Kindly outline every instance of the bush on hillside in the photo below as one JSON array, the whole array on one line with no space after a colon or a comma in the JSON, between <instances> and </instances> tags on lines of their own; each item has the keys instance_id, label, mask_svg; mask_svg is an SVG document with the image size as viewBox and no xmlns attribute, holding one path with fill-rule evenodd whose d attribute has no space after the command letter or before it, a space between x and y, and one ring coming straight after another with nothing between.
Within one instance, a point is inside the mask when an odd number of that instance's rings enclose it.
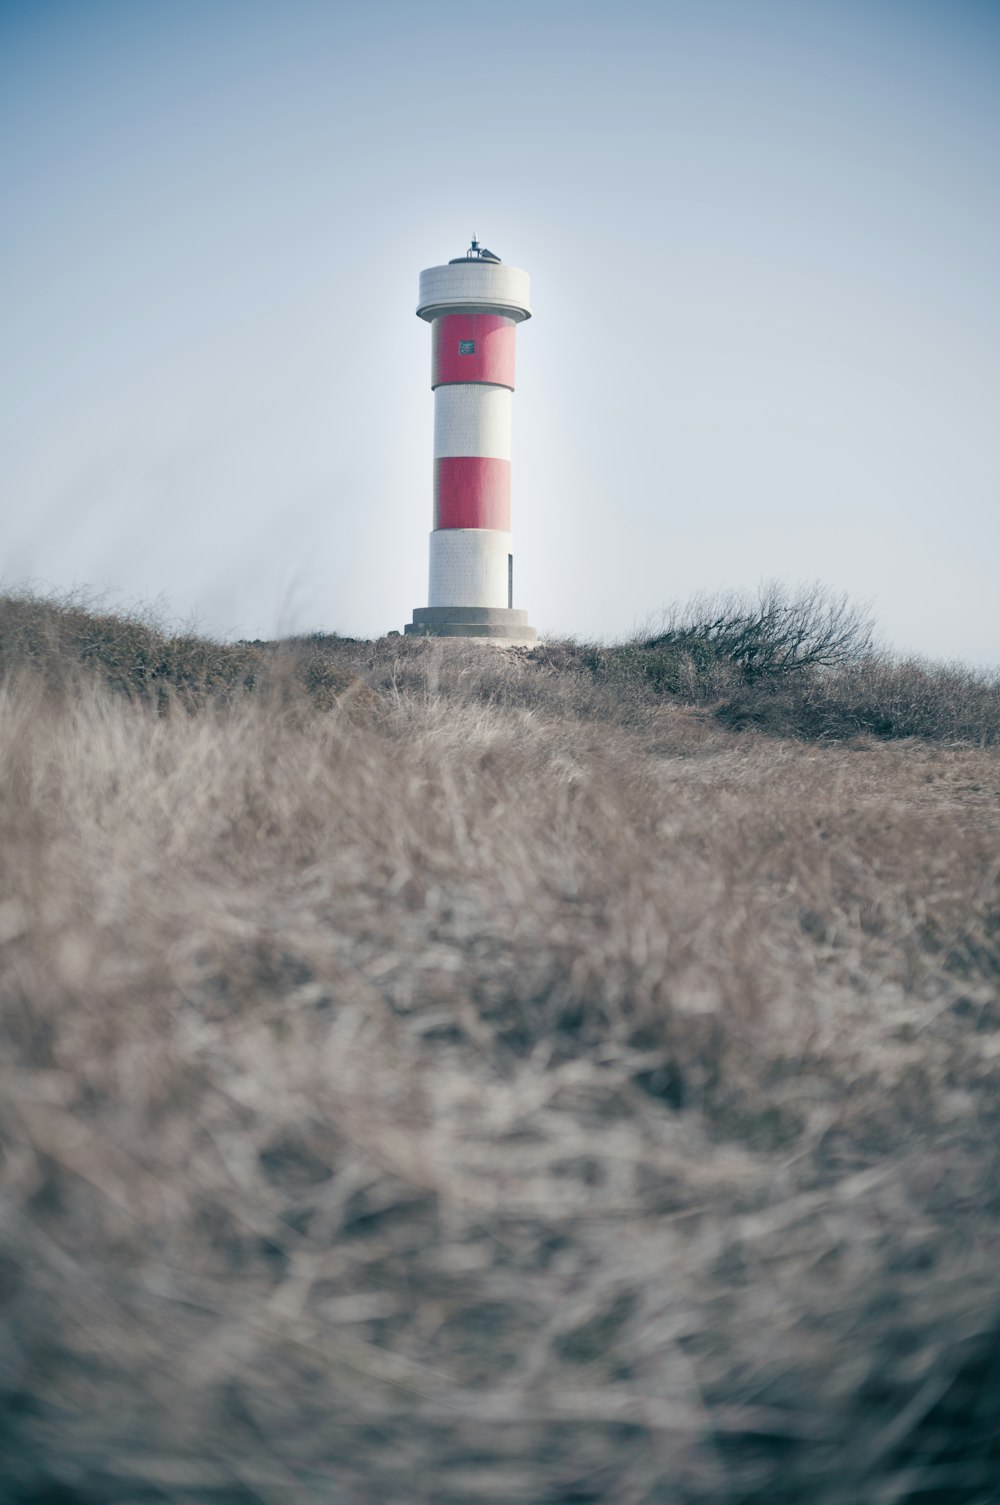
<instances>
[{"instance_id":1,"label":"bush on hillside","mask_svg":"<svg viewBox=\"0 0 1000 1505\"><path fill-rule=\"evenodd\" d=\"M669 611L663 631L610 646L565 642L545 644L529 657L556 675L590 679L635 714L671 700L707 708L729 729L757 729L771 735L834 741L865 734L888 740L910 737L987 746L1000 741L1000 676L953 664L937 665L873 650L872 619L846 597L813 586L794 594L771 584L754 600L734 595L702 599Z\"/></svg>"},{"instance_id":2,"label":"bush on hillside","mask_svg":"<svg viewBox=\"0 0 1000 1505\"><path fill-rule=\"evenodd\" d=\"M152 611L108 612L86 596L72 595L55 599L24 593L0 597L0 681L28 666L42 673L49 687L77 685L81 667L90 671L113 692L164 707L174 700L191 712L206 703L221 703L277 684L285 695L298 687L323 708L328 708L356 677L318 644L324 640L305 638L282 644L255 642L221 643L191 632L172 634L161 627Z\"/></svg>"},{"instance_id":3,"label":"bush on hillside","mask_svg":"<svg viewBox=\"0 0 1000 1505\"><path fill-rule=\"evenodd\" d=\"M545 645L536 655L548 666L570 671L588 671L593 677L621 685L623 693L676 697L689 703L706 704L720 700L747 685L772 684L791 676L800 677L814 670L856 662L871 650L873 626L870 616L847 597L814 584L793 592L775 582L762 587L755 598L735 593L699 597L667 610L658 632L610 646L569 644Z\"/></svg>"},{"instance_id":4,"label":"bush on hillside","mask_svg":"<svg viewBox=\"0 0 1000 1505\"><path fill-rule=\"evenodd\" d=\"M885 740L914 737L935 741L989 746L1000 742L1000 675L980 673L960 665L935 665L915 660L898 660L889 655L872 655L830 671L823 670L740 686L715 709L720 722L735 729L752 727L775 735L827 741L868 734Z\"/></svg>"},{"instance_id":5,"label":"bush on hillside","mask_svg":"<svg viewBox=\"0 0 1000 1505\"><path fill-rule=\"evenodd\" d=\"M764 585L754 598L734 593L696 599L667 613L662 630L641 644L649 656L649 672L668 688L678 666L688 662L700 676L722 663L746 682L778 678L812 668L837 666L857 661L871 650L874 624L870 616L843 594L836 594L816 583L793 592L775 581Z\"/></svg>"}]
</instances>

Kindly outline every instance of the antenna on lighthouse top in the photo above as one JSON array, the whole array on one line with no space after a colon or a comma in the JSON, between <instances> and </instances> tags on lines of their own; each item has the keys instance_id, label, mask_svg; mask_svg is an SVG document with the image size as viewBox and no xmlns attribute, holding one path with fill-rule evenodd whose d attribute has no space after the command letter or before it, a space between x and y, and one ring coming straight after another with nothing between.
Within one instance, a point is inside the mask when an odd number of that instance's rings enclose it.
<instances>
[{"instance_id":1,"label":"antenna on lighthouse top","mask_svg":"<svg viewBox=\"0 0 1000 1505\"><path fill-rule=\"evenodd\" d=\"M475 259L499 264L502 260L499 256L481 245L478 239L473 235L470 246L464 256L452 260L449 264L453 265Z\"/></svg>"}]
</instances>

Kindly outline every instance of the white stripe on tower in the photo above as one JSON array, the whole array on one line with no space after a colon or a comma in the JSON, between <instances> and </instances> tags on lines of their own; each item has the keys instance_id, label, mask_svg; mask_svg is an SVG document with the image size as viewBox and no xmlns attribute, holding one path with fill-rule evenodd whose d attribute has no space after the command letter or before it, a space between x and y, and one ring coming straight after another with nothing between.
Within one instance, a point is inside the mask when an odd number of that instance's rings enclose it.
<instances>
[{"instance_id":1,"label":"white stripe on tower","mask_svg":"<svg viewBox=\"0 0 1000 1505\"><path fill-rule=\"evenodd\" d=\"M512 538L509 532L477 528L473 529L440 529L433 532L430 539L429 606L504 608L509 607L508 586L509 557L512 551Z\"/></svg>"},{"instance_id":2,"label":"white stripe on tower","mask_svg":"<svg viewBox=\"0 0 1000 1505\"><path fill-rule=\"evenodd\" d=\"M483 384L440 385L435 392L434 458L478 456L509 461L511 457L512 392L508 388Z\"/></svg>"}]
</instances>

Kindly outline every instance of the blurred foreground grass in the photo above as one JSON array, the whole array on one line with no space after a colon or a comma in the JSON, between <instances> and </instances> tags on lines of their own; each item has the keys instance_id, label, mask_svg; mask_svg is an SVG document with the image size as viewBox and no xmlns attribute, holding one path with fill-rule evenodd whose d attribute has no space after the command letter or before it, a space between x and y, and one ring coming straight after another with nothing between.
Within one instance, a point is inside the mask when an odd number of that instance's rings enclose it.
<instances>
[{"instance_id":1,"label":"blurred foreground grass","mask_svg":"<svg viewBox=\"0 0 1000 1505\"><path fill-rule=\"evenodd\" d=\"M993 682L875 657L763 680L688 641L503 653L455 643L317 640L223 647L77 607L13 600L0 604L0 996L1 1008L0 1479L15 1505L243 1505L307 1501L423 1505L700 1505L939 1505L1000 1500L1000 781Z\"/></svg>"}]
</instances>

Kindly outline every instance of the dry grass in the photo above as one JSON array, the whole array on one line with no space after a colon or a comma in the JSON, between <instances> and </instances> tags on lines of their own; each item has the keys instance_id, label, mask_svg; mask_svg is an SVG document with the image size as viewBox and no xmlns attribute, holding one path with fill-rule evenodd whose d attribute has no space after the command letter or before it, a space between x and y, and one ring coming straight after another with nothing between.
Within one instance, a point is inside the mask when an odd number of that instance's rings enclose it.
<instances>
[{"instance_id":1,"label":"dry grass","mask_svg":"<svg viewBox=\"0 0 1000 1505\"><path fill-rule=\"evenodd\" d=\"M985 1504L999 1499L1000 1457L1000 760L993 749L862 738L830 746L724 729L713 710L620 690L615 677L452 644L386 642L334 650L375 693L316 697L292 651L243 695L120 694L42 650L10 655L0 696L3 1225L0 1476L16 1505L298 1505L587 1505Z\"/></svg>"}]
</instances>

